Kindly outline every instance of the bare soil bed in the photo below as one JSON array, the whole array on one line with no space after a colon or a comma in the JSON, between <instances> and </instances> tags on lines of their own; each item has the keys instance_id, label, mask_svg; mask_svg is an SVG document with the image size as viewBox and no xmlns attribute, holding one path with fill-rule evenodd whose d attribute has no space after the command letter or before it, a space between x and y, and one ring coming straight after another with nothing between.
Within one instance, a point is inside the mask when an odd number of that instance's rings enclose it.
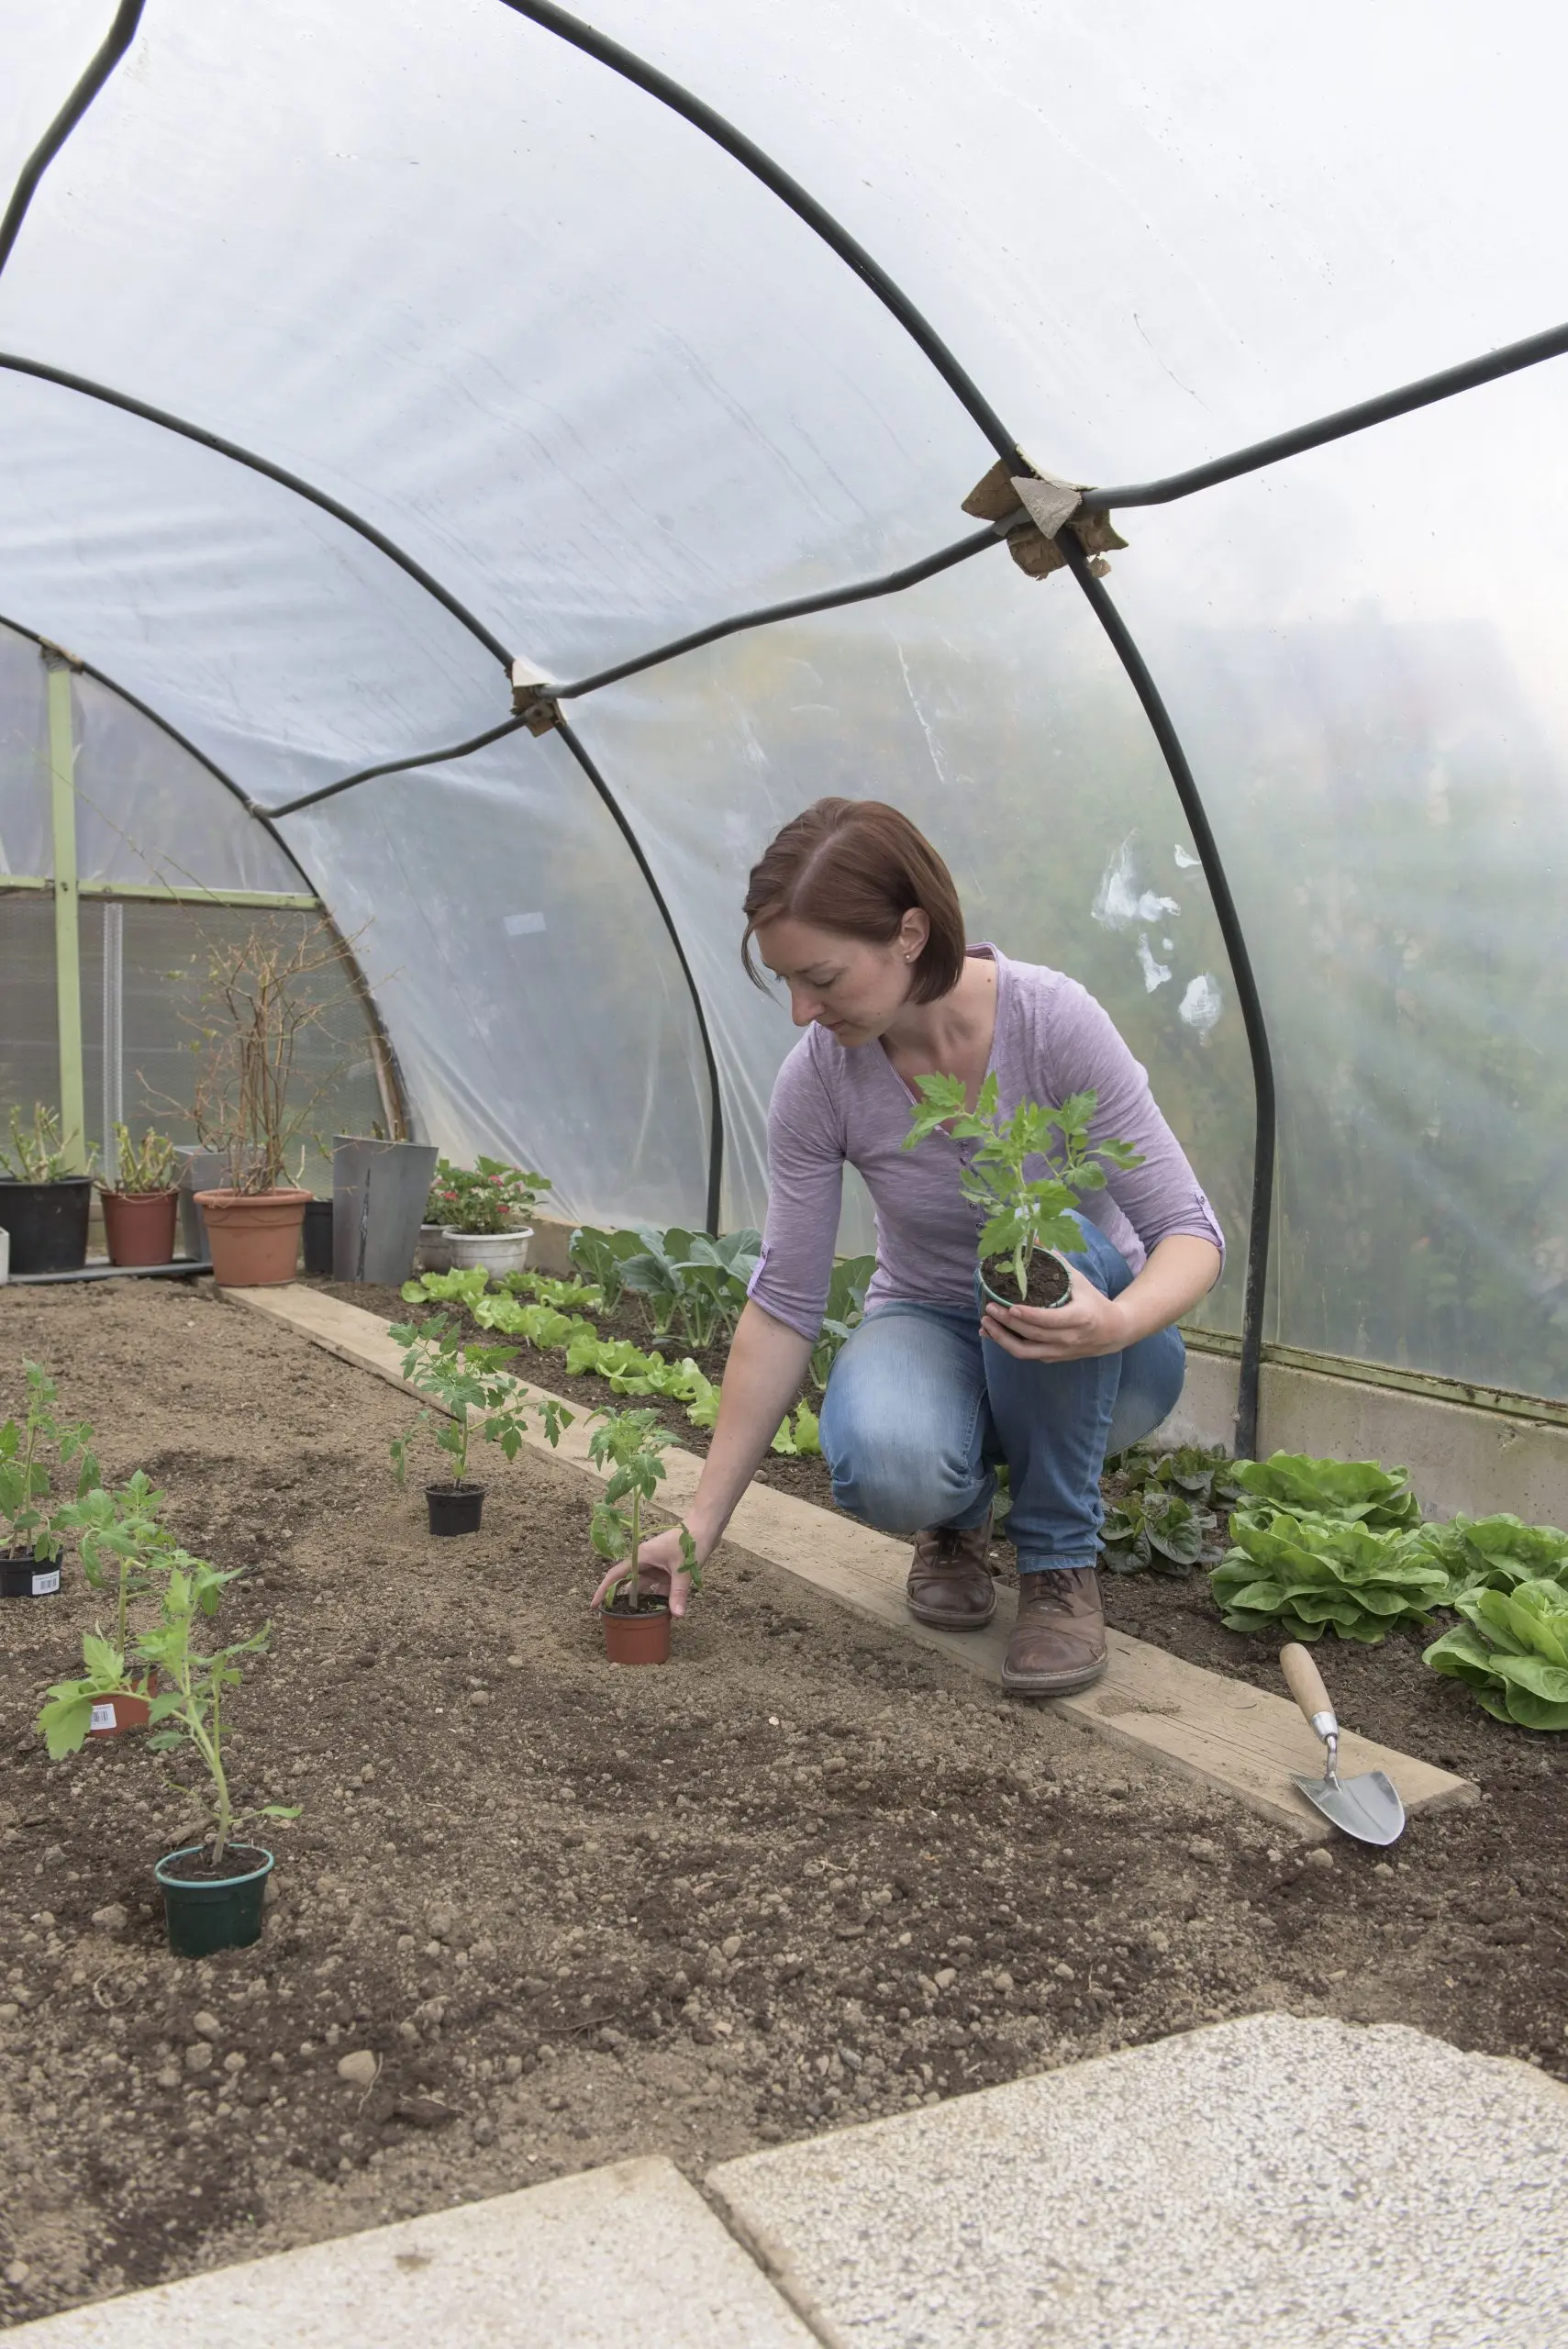
<instances>
[{"instance_id":1,"label":"bare soil bed","mask_svg":"<svg viewBox=\"0 0 1568 2349\"><path fill-rule=\"evenodd\" d=\"M419 1495L392 1486L386 1442L413 1415L396 1392L197 1285L128 1284L0 1294L0 1408L17 1402L24 1354L47 1364L117 1477L141 1464L168 1490L182 1537L223 1566L243 1565L225 1628L272 1623L272 1648L238 1702L235 1772L244 1799L298 1799L300 1822L276 1831L278 1894L259 1946L195 1965L167 1954L150 1871L189 1820L168 1764L129 1739L50 1765L31 1725L44 1684L69 1670L94 1607L74 1569L58 1600L0 1602L0 2317L6 2321L647 2151L663 2150L691 2172L757 2145L1262 2008L1417 2023L1463 2045L1565 2067L1562 1780L1551 1747L1434 1698L1441 1747L1483 1780L1480 1809L1417 1822L1388 1857L1344 1843L1308 1852L1238 1808L1129 1758L727 1549L665 1671L612 1672L587 1609L589 1484L573 1470L529 1456L494 1471L482 1535L431 1543ZM1202 1583L1113 1587L1117 1610L1184 1653L1204 1644ZM1359 1726L1409 1674L1395 1648L1327 1659ZM381 2065L369 2090L339 2078L339 2058L365 2049ZM1234 1668L1268 1678L1267 1659L1216 1629Z\"/></svg>"}]
</instances>

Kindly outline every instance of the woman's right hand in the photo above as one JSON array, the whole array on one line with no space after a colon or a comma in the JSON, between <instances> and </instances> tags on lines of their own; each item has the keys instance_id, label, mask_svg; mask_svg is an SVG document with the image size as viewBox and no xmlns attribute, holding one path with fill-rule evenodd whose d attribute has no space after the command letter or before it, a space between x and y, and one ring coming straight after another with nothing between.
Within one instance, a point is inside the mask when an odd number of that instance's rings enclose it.
<instances>
[{"instance_id":1,"label":"woman's right hand","mask_svg":"<svg viewBox=\"0 0 1568 2349\"><path fill-rule=\"evenodd\" d=\"M677 1525L642 1542L639 1555L639 1575L642 1588L649 1596L667 1599L672 1616L678 1618L685 1613L692 1587L690 1574L683 1564L682 1529ZM589 1603L594 1609L601 1609L617 1584L627 1580L629 1566L624 1560L606 1573ZM698 1544L699 1564L704 1554Z\"/></svg>"}]
</instances>

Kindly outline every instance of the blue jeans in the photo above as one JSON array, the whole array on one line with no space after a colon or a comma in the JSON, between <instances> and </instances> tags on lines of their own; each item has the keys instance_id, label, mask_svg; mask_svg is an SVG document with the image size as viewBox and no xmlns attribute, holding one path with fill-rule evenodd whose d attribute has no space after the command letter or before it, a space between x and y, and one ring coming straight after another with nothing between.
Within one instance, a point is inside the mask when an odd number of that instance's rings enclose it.
<instances>
[{"instance_id":1,"label":"blue jeans","mask_svg":"<svg viewBox=\"0 0 1568 2349\"><path fill-rule=\"evenodd\" d=\"M1184 1385L1185 1354L1179 1330L1168 1327L1118 1354L1049 1364L1018 1361L979 1334L979 1285L975 1311L896 1299L873 1308L845 1343L833 1367L820 1416L821 1440L836 1500L848 1513L888 1533L908 1534L929 1527L973 1528L983 1521L992 1504L997 1464L1009 1470L1010 1508L1004 1531L1017 1549L1018 1572L1095 1566L1103 1511L1098 1484L1106 1457L1148 1435L1172 1410ZM1084 1249L1068 1261L1108 1297L1119 1295L1134 1276L1118 1250L1084 1219Z\"/></svg>"}]
</instances>

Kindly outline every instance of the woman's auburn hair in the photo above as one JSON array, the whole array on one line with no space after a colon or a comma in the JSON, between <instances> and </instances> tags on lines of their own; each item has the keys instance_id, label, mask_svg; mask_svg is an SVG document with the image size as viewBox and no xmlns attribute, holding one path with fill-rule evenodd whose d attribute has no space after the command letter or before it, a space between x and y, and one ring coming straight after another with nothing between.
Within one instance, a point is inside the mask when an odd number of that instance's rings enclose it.
<instances>
[{"instance_id":1,"label":"woman's auburn hair","mask_svg":"<svg viewBox=\"0 0 1568 2349\"><path fill-rule=\"evenodd\" d=\"M746 926L741 946L741 963L755 985L768 984L752 958L752 936L764 923L785 916L876 945L892 943L905 914L917 908L926 914L930 928L927 943L912 965L910 1000L924 1004L950 993L961 975L966 946L963 917L950 870L933 847L903 812L884 802L824 796L783 827L751 872L744 904Z\"/></svg>"}]
</instances>

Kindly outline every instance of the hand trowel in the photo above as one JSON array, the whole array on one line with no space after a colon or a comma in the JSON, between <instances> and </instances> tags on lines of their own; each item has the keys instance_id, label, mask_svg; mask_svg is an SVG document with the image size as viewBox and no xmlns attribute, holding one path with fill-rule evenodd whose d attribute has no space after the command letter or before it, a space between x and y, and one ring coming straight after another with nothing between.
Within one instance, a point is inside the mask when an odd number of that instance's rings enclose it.
<instances>
[{"instance_id":1,"label":"hand trowel","mask_svg":"<svg viewBox=\"0 0 1568 2349\"><path fill-rule=\"evenodd\" d=\"M1339 1721L1315 1660L1305 1646L1293 1642L1281 1649L1280 1662L1289 1690L1326 1749L1326 1766L1322 1778L1293 1773L1294 1782L1331 1823L1354 1838L1380 1847L1393 1843L1403 1831L1407 1820L1400 1796L1386 1775L1378 1769L1342 1781L1338 1774Z\"/></svg>"}]
</instances>

